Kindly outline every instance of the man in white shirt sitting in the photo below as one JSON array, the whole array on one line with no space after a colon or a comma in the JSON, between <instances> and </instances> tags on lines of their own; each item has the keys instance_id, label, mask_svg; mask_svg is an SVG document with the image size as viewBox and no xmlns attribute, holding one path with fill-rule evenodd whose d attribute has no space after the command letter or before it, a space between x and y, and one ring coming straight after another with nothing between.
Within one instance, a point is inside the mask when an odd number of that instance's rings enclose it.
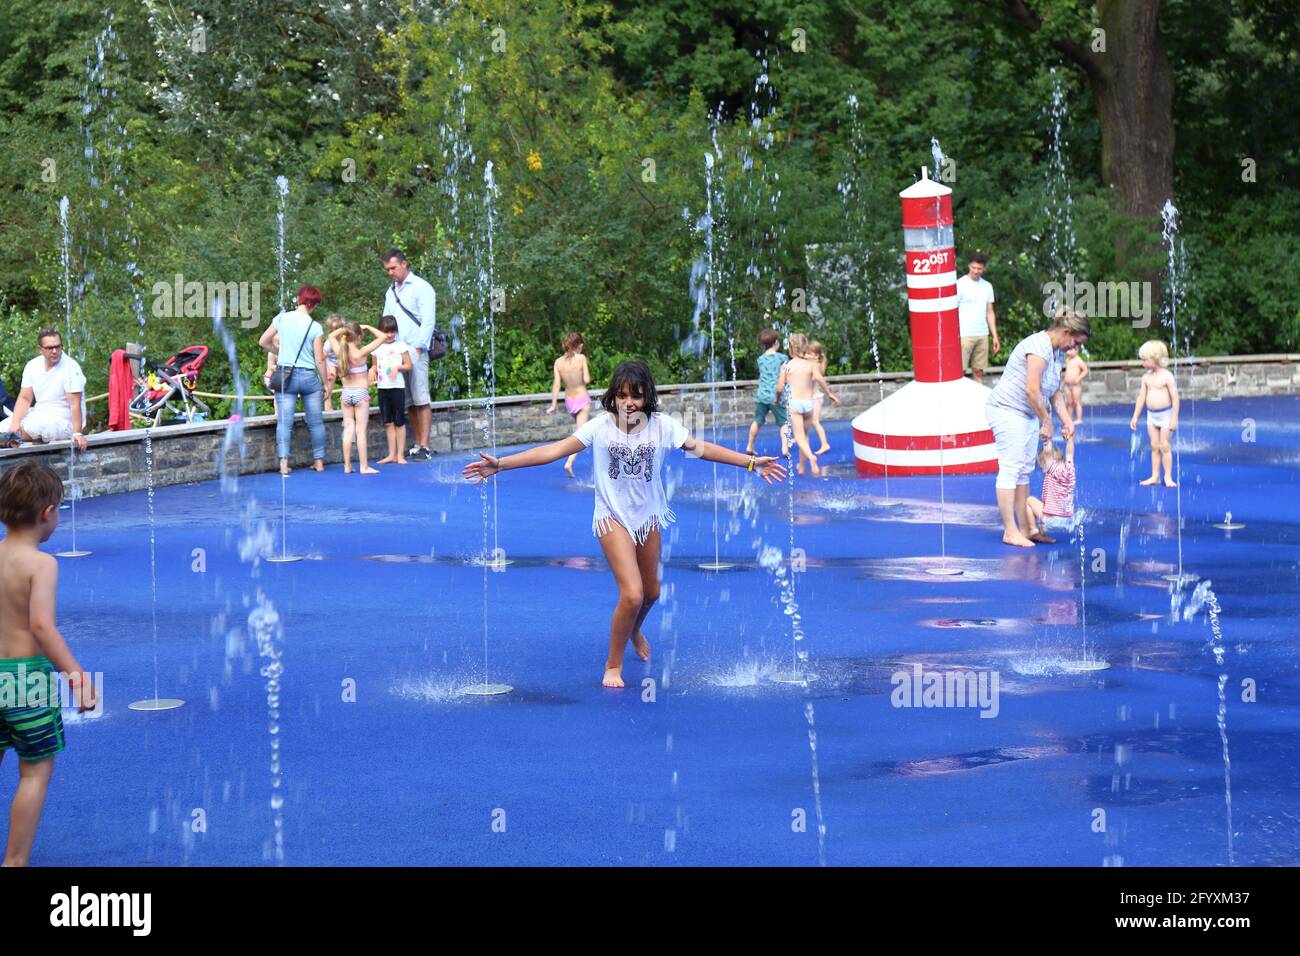
<instances>
[{"instance_id":1,"label":"man in white shirt sitting","mask_svg":"<svg viewBox=\"0 0 1300 956\"><path fill-rule=\"evenodd\" d=\"M956 282L963 368L970 367L975 381L982 384L985 369L988 365L989 351L988 337L991 333L994 354L1001 352L994 309L994 290L990 283L982 277L988 259L982 254L976 253L969 258L968 273Z\"/></svg>"},{"instance_id":2,"label":"man in white shirt sitting","mask_svg":"<svg viewBox=\"0 0 1300 956\"><path fill-rule=\"evenodd\" d=\"M24 369L19 396L15 404L13 415L0 423L0 433L7 435L10 441L52 442L71 439L79 451L86 451L87 443L83 433L83 396L86 380L79 363L64 354L61 336L57 330L45 329L37 336L41 355L28 362Z\"/></svg>"},{"instance_id":3,"label":"man in white shirt sitting","mask_svg":"<svg viewBox=\"0 0 1300 956\"><path fill-rule=\"evenodd\" d=\"M404 254L399 249L390 249L382 257L384 268L391 281L385 297L382 315L393 315L398 321L398 339L408 345L413 369L405 374L406 411L411 423L414 446L405 454L410 461L429 461L431 457L429 446L432 416L429 380L429 347L436 323L436 292L429 283L412 272Z\"/></svg>"}]
</instances>

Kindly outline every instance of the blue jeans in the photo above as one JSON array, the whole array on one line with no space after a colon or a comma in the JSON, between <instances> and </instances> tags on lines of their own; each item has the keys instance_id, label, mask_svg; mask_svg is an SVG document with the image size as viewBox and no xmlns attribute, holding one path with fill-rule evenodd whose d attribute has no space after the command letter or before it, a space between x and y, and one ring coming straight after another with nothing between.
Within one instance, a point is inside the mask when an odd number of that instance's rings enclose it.
<instances>
[{"instance_id":1,"label":"blue jeans","mask_svg":"<svg viewBox=\"0 0 1300 956\"><path fill-rule=\"evenodd\" d=\"M289 459L291 438L297 399L301 397L312 446L314 460L323 460L325 453L326 437L322 407L322 386L316 373L313 369L295 368L289 373L285 390L276 394L277 419L276 436L277 455L281 459Z\"/></svg>"}]
</instances>

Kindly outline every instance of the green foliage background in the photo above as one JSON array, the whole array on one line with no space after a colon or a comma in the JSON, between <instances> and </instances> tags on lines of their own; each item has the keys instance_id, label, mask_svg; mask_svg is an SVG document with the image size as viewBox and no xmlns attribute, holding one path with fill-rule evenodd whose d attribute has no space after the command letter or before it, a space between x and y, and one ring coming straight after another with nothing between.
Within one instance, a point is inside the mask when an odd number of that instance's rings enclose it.
<instances>
[{"instance_id":1,"label":"green foliage background","mask_svg":"<svg viewBox=\"0 0 1300 956\"><path fill-rule=\"evenodd\" d=\"M829 344L834 373L875 369L869 336L874 318L884 369L909 367L897 194L930 160L931 135L956 162L954 191L958 253L987 252L1005 343L1041 326L1042 282L1059 277L1046 242L1051 68L1065 86L1076 276L1095 281L1133 281L1162 263L1119 259L1121 223L1099 178L1099 127L1086 79L1052 52L1052 36L1088 37L1092 5L1071 0L1031 3L1045 27L1031 36L1006 15L1003 3L944 0L695 0L371 2L8 0L0 13L0 373L12 391L40 326L65 327L59 199L68 196L73 288L70 352L83 358L92 392L105 391L109 350L141 338L156 358L197 340L215 347L204 386L228 391L232 374L208 318L155 318L152 285L178 274L202 282L260 282L264 327L279 295L275 176L286 176L287 286L310 282L325 292L324 311L375 321L385 282L376 254L397 244L439 289L440 326L456 325L459 350L438 365L438 398L481 394L492 371L499 394L544 390L564 331L583 331L597 384L624 357L644 357L664 382L705 377L708 352L681 346L696 328L690 268L704 253L705 151L712 151L725 209L714 208L718 276L715 344L727 377L730 339L739 376L751 377L764 310L781 328L808 330ZM1176 74L1177 188L1188 269L1178 322L1199 354L1271 352L1297 349L1300 191L1296 19L1287 0L1218 3L1164 0L1160 19ZM1146 334L1117 319L1096 322L1092 357L1129 358ZM489 283L504 290L493 365L488 365L484 320ZM256 330L231 326L245 375L261 373ZM484 169L490 159L495 180L492 276L487 278ZM794 289L817 299L814 313L792 311ZM831 252L850 265L838 275L814 264ZM1242 181L1243 158L1255 160L1256 182ZM87 80L103 49L103 75Z\"/></svg>"}]
</instances>

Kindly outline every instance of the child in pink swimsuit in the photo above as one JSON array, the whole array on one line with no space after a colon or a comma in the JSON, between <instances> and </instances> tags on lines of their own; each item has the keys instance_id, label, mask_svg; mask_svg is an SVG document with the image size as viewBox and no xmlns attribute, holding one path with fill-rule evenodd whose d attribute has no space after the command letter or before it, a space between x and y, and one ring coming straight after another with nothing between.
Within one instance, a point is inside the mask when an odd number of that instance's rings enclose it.
<instances>
[{"instance_id":1,"label":"child in pink swimsuit","mask_svg":"<svg viewBox=\"0 0 1300 956\"><path fill-rule=\"evenodd\" d=\"M590 372L586 357L583 352L585 342L579 332L568 332L563 339L564 354L555 360L553 367L554 374L551 403L545 414L553 414L556 410L559 393L562 386L565 392L565 409L575 419L575 424L580 427L586 423L589 415L590 397L587 390L590 380ZM564 468L569 477L574 477L573 464L577 457L575 453L566 459Z\"/></svg>"}]
</instances>

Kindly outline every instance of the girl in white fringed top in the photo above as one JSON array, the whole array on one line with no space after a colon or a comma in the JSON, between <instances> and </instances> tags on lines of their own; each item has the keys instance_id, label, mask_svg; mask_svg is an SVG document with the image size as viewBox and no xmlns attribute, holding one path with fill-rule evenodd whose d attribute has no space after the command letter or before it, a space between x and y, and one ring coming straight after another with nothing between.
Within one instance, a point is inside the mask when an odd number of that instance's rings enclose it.
<instances>
[{"instance_id":1,"label":"girl in white fringed top","mask_svg":"<svg viewBox=\"0 0 1300 956\"><path fill-rule=\"evenodd\" d=\"M740 453L693 437L679 422L659 412L655 386L649 368L639 360L619 364L600 402L606 413L583 424L568 438L497 459L479 452L480 460L464 466L465 477L480 482L500 471L547 464L590 447L593 451L595 474L595 506L592 526L618 586L619 596L611 621L609 650L602 683L607 687L623 688L621 669L625 647L630 639L640 659L649 660L650 647L640 629L659 592L660 529L676 519L668 505L661 477L664 456L671 448L682 448L689 457L735 465L757 473L767 481L784 479L787 471L773 458Z\"/></svg>"}]
</instances>

